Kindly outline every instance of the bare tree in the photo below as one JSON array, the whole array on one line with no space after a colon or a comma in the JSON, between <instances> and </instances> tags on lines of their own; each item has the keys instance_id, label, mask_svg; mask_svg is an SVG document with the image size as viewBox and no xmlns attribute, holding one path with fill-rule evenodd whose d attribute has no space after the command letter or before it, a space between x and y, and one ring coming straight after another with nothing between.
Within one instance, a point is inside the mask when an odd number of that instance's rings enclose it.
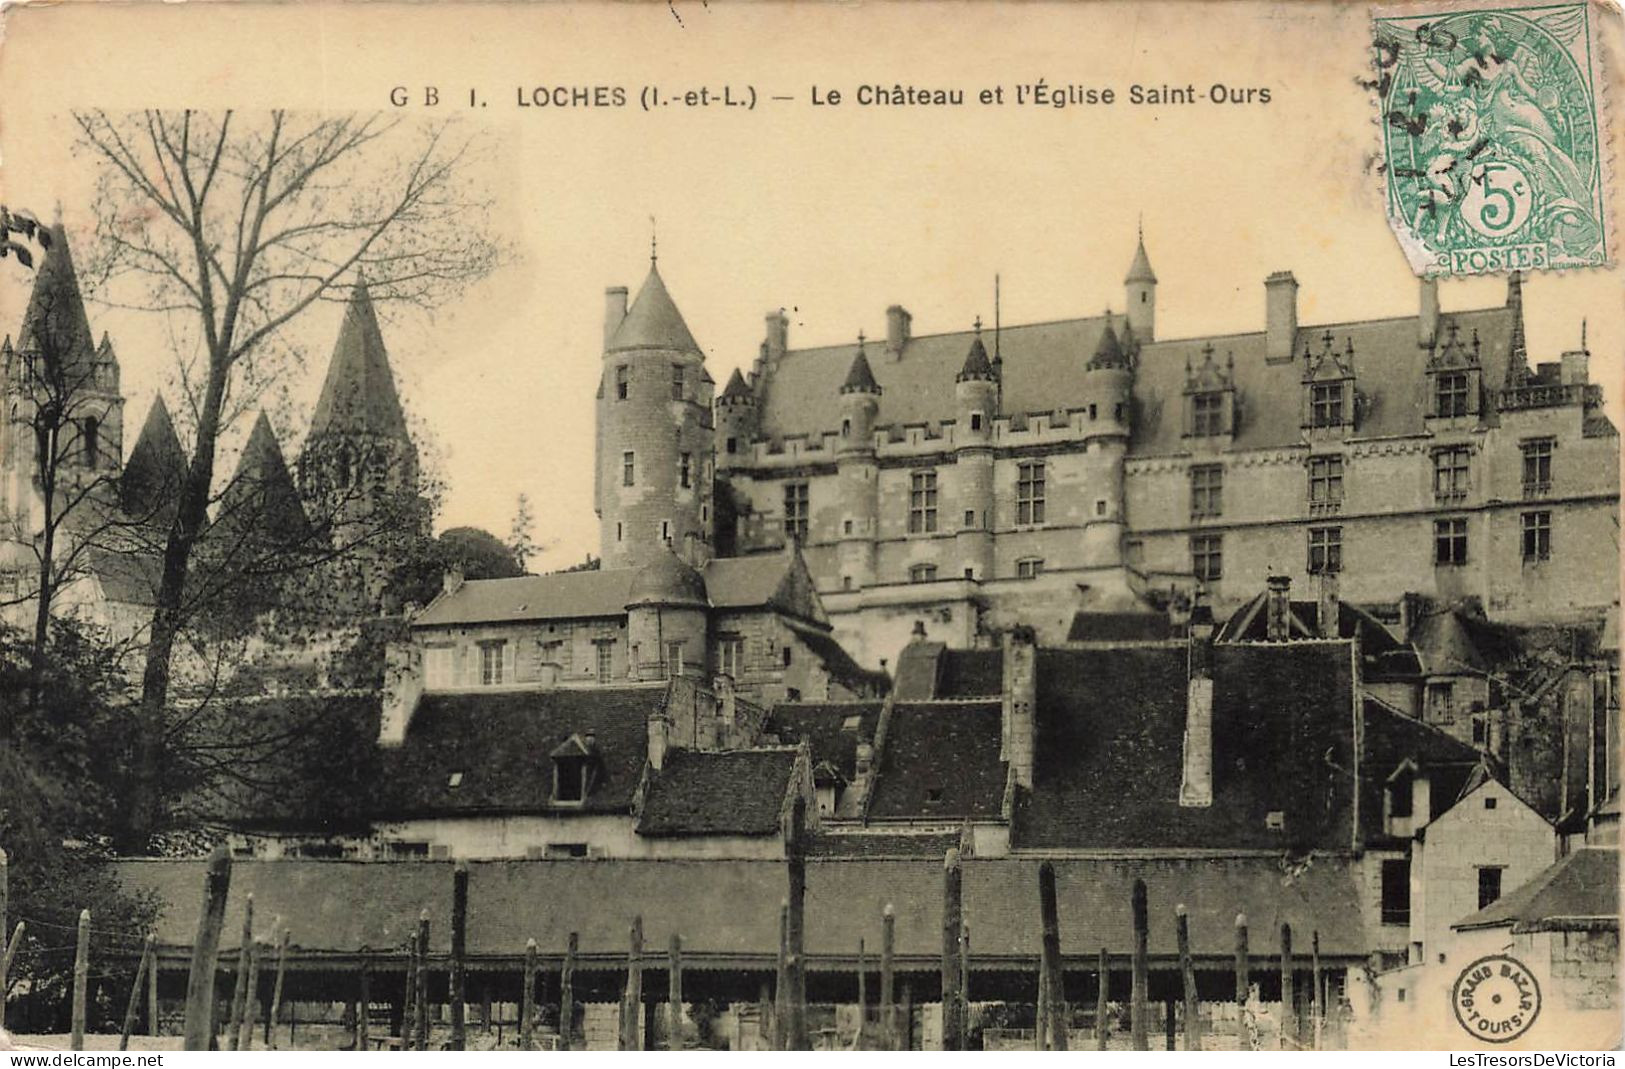
<instances>
[{"instance_id":1,"label":"bare tree","mask_svg":"<svg viewBox=\"0 0 1625 1069\"><path fill-rule=\"evenodd\" d=\"M473 186L468 173L481 154L478 142L451 123L423 125L387 115L306 116L278 111L251 119L234 113L89 111L75 114L81 146L100 166L96 211L105 301L176 317L194 328L199 349L188 380L195 407L194 441L164 550L142 684L143 741L124 850L144 850L161 817L161 747L175 643L183 623L185 585L194 550L206 528L217 451L235 386L274 379L282 332L317 301L339 297L339 288L364 268L376 299L430 306L453 297L496 265L500 250L490 231L488 199ZM122 285L135 287L122 302L113 295Z\"/></svg>"}]
</instances>

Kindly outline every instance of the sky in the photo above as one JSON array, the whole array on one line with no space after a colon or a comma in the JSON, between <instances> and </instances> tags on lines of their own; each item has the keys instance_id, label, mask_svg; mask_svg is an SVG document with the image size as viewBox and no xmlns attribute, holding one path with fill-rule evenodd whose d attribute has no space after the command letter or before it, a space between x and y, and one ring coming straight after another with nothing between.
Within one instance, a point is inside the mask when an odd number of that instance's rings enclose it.
<instances>
[{"instance_id":1,"label":"sky","mask_svg":"<svg viewBox=\"0 0 1625 1069\"><path fill-rule=\"evenodd\" d=\"M71 239L86 241L93 162L73 150L70 109L139 107L384 109L421 119L456 113L489 133L495 151L473 177L489 190L512 258L457 302L430 315L380 309L402 396L448 489L438 525L478 525L505 537L519 493L534 502L542 569L573 564L598 546L591 505L593 395L598 382L605 286L641 284L656 231L661 272L719 382L756 355L766 312L787 308L792 347L884 335L886 306L904 304L919 334L965 329L977 315L992 320L994 275L1001 276L1004 324L1091 315L1123 305L1123 281L1140 224L1158 278L1158 337L1170 338L1262 329L1265 275L1293 270L1305 325L1412 313L1418 290L1382 210L1375 104L1363 84L1369 32L1363 5L1169 4L614 4L77 4L8 11L0 57L0 201L47 216L60 201ZM1586 319L1594 374L1619 422L1625 325L1618 268L1532 276L1525 288L1531 359L1548 360L1576 344ZM127 446L175 361L156 316L91 306L93 328L112 335L125 371ZM293 328L312 358L289 390L308 413L339 326L339 306L311 310ZM963 89L964 107L862 107L855 98L863 85ZM1112 88L1113 105L1014 104L1017 85ZM1497 277L1443 283L1444 310L1499 304L1506 282ZM537 90L603 87L625 92L626 107L535 106ZM756 107L639 106L646 85L670 99L687 89L756 97ZM0 331L16 329L27 276L0 260ZM1195 103L1130 104L1133 86L1195 89ZM1269 91L1269 102L1209 103L1213 85ZM1613 56L1622 48L1618 18L1596 28ZM303 421L277 429L296 452ZM1005 103L980 105L979 91L997 86ZM437 87L439 106L424 108L426 86Z\"/></svg>"}]
</instances>

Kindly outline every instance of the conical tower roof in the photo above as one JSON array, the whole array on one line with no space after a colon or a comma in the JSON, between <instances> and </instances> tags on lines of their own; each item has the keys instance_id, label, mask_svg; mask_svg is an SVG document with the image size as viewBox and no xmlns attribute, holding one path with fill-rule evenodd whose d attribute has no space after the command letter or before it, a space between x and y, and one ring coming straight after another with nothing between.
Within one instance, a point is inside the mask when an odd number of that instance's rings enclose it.
<instances>
[{"instance_id":1,"label":"conical tower roof","mask_svg":"<svg viewBox=\"0 0 1625 1069\"><path fill-rule=\"evenodd\" d=\"M962 368L955 381L987 380L992 381L995 376L980 334L979 325Z\"/></svg>"},{"instance_id":2,"label":"conical tower roof","mask_svg":"<svg viewBox=\"0 0 1625 1069\"><path fill-rule=\"evenodd\" d=\"M1157 280L1149 261L1142 236L1138 242L1136 252L1124 283L1134 283L1141 282L1155 284Z\"/></svg>"},{"instance_id":3,"label":"conical tower roof","mask_svg":"<svg viewBox=\"0 0 1625 1069\"><path fill-rule=\"evenodd\" d=\"M701 351L665 286L656 265L651 263L650 271L632 305L616 330L607 348L610 352L638 349L662 349L697 353Z\"/></svg>"},{"instance_id":4,"label":"conical tower roof","mask_svg":"<svg viewBox=\"0 0 1625 1069\"><path fill-rule=\"evenodd\" d=\"M309 431L312 439L325 434L361 434L409 440L404 414L367 284L363 278L353 288Z\"/></svg>"},{"instance_id":5,"label":"conical tower roof","mask_svg":"<svg viewBox=\"0 0 1625 1069\"><path fill-rule=\"evenodd\" d=\"M59 223L49 228L50 244L36 273L33 287L19 335L19 351L35 354L49 360L62 360L64 367L91 366L95 356L95 346L72 256L63 226Z\"/></svg>"},{"instance_id":6,"label":"conical tower roof","mask_svg":"<svg viewBox=\"0 0 1625 1069\"><path fill-rule=\"evenodd\" d=\"M844 393L864 392L878 394L883 392L874 377L861 343L840 391Z\"/></svg>"},{"instance_id":7,"label":"conical tower roof","mask_svg":"<svg viewBox=\"0 0 1625 1069\"><path fill-rule=\"evenodd\" d=\"M222 495L220 515L222 521L233 527L242 527L282 542L297 541L309 533L308 521L279 443L266 414L261 411L242 453L235 473Z\"/></svg>"},{"instance_id":8,"label":"conical tower roof","mask_svg":"<svg viewBox=\"0 0 1625 1069\"><path fill-rule=\"evenodd\" d=\"M168 523L174 517L181 488L187 473L187 459L161 394L154 401L122 473L120 481L120 502L125 514L138 520Z\"/></svg>"},{"instance_id":9,"label":"conical tower roof","mask_svg":"<svg viewBox=\"0 0 1625 1069\"><path fill-rule=\"evenodd\" d=\"M1126 366L1127 360L1116 333L1108 316L1093 355L1086 366L1091 369L1097 368Z\"/></svg>"},{"instance_id":10,"label":"conical tower roof","mask_svg":"<svg viewBox=\"0 0 1625 1069\"><path fill-rule=\"evenodd\" d=\"M732 373L726 385L722 395L722 400L726 401L741 400L749 401L754 399L754 393L746 382L740 370L736 368Z\"/></svg>"}]
</instances>

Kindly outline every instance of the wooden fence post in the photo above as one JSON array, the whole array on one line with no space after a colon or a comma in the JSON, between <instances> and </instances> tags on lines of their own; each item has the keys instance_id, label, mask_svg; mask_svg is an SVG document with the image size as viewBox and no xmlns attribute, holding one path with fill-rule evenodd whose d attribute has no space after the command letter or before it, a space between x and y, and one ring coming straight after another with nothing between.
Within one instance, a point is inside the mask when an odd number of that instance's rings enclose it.
<instances>
[{"instance_id":1,"label":"wooden fence post","mask_svg":"<svg viewBox=\"0 0 1625 1069\"><path fill-rule=\"evenodd\" d=\"M1245 913L1239 913L1235 920L1235 951L1234 966L1235 972L1238 1039L1238 1050L1251 1050L1250 1037L1246 1019L1247 1007L1250 995L1250 961L1248 923Z\"/></svg>"},{"instance_id":2,"label":"wooden fence post","mask_svg":"<svg viewBox=\"0 0 1625 1069\"><path fill-rule=\"evenodd\" d=\"M892 904L888 903L883 907L880 986L880 1019L883 1050L897 1050L896 1030L894 958L895 944L895 912Z\"/></svg>"},{"instance_id":3,"label":"wooden fence post","mask_svg":"<svg viewBox=\"0 0 1625 1069\"><path fill-rule=\"evenodd\" d=\"M668 1050L683 1050L682 1032L683 1018L683 984L680 935L674 931L670 937L668 956Z\"/></svg>"},{"instance_id":4,"label":"wooden fence post","mask_svg":"<svg viewBox=\"0 0 1625 1069\"><path fill-rule=\"evenodd\" d=\"M855 1049L863 1049L863 1045L867 1022L867 966L866 947L864 938L860 936L858 944L856 980L857 980L857 1012L858 1024L855 1045Z\"/></svg>"},{"instance_id":5,"label":"wooden fence post","mask_svg":"<svg viewBox=\"0 0 1625 1069\"><path fill-rule=\"evenodd\" d=\"M964 1044L960 1016L960 990L961 970L959 960L962 919L962 866L958 849L951 847L945 852L942 921L941 992L942 1048L946 1051L962 1051Z\"/></svg>"},{"instance_id":6,"label":"wooden fence post","mask_svg":"<svg viewBox=\"0 0 1625 1069\"><path fill-rule=\"evenodd\" d=\"M241 1017L237 1049L243 1051L252 1050L253 1033L258 1007L258 976L264 944L254 942L248 950L247 975L245 989L246 997Z\"/></svg>"},{"instance_id":7,"label":"wooden fence post","mask_svg":"<svg viewBox=\"0 0 1625 1069\"><path fill-rule=\"evenodd\" d=\"M5 1018L5 994L8 989L8 980L11 964L20 947L22 939L26 931L26 923L20 920L15 927L9 942L0 948L0 1028L4 1028ZM0 930L0 939L5 934Z\"/></svg>"},{"instance_id":8,"label":"wooden fence post","mask_svg":"<svg viewBox=\"0 0 1625 1069\"><path fill-rule=\"evenodd\" d=\"M371 968L371 949L364 945L360 952L360 965L358 983L359 1011L357 1015L357 1050L366 1051L370 1045Z\"/></svg>"},{"instance_id":9,"label":"wooden fence post","mask_svg":"<svg viewBox=\"0 0 1625 1069\"><path fill-rule=\"evenodd\" d=\"M245 897L243 925L237 960L235 982L229 1012L225 1040L225 1049L231 1052L237 1050L239 1023L244 1011L248 966L252 940L254 895L250 893Z\"/></svg>"},{"instance_id":10,"label":"wooden fence post","mask_svg":"<svg viewBox=\"0 0 1625 1069\"><path fill-rule=\"evenodd\" d=\"M560 1050L567 1051L572 1050L574 1007L573 983L575 963L578 947L578 933L572 931L568 936L565 956L561 971L560 1000Z\"/></svg>"},{"instance_id":11,"label":"wooden fence post","mask_svg":"<svg viewBox=\"0 0 1625 1069\"><path fill-rule=\"evenodd\" d=\"M209 1051L214 1032L213 1018L217 955L230 881L231 859L225 845L220 845L212 852L205 881L204 905L201 911L189 969L184 1027L185 1031L184 1049L191 1051Z\"/></svg>"},{"instance_id":12,"label":"wooden fence post","mask_svg":"<svg viewBox=\"0 0 1625 1069\"><path fill-rule=\"evenodd\" d=\"M417 933L413 930L408 937L404 987L402 1021L400 1033L400 1049L404 1051L411 1049L415 1032L416 1018L417 969L419 950Z\"/></svg>"},{"instance_id":13,"label":"wooden fence post","mask_svg":"<svg viewBox=\"0 0 1625 1069\"><path fill-rule=\"evenodd\" d=\"M451 956L449 980L449 998L451 1005L451 1035L449 1049L456 1051L466 1050L466 989L465 966L469 871L466 862L460 860L455 865L451 925Z\"/></svg>"},{"instance_id":14,"label":"wooden fence post","mask_svg":"<svg viewBox=\"0 0 1625 1069\"><path fill-rule=\"evenodd\" d=\"M82 909L78 921L72 987L72 1024L71 1051L83 1051L86 1025L90 940L90 910Z\"/></svg>"},{"instance_id":15,"label":"wooden fence post","mask_svg":"<svg viewBox=\"0 0 1625 1069\"><path fill-rule=\"evenodd\" d=\"M1294 963L1292 947L1292 934L1290 924L1283 922L1281 926L1281 980L1280 1046L1283 1050L1296 1046L1296 1016L1294 1002Z\"/></svg>"},{"instance_id":16,"label":"wooden fence post","mask_svg":"<svg viewBox=\"0 0 1625 1069\"><path fill-rule=\"evenodd\" d=\"M1135 879L1132 890L1133 956L1131 966L1131 1033L1133 1049L1139 1051L1149 1050L1148 1007L1148 919L1147 890L1143 880Z\"/></svg>"},{"instance_id":17,"label":"wooden fence post","mask_svg":"<svg viewBox=\"0 0 1625 1069\"><path fill-rule=\"evenodd\" d=\"M970 991L970 927L968 922L962 922L959 955L960 970L959 993L959 1008L958 1013L961 1045L968 1044L969 1023Z\"/></svg>"},{"instance_id":18,"label":"wooden fence post","mask_svg":"<svg viewBox=\"0 0 1625 1069\"><path fill-rule=\"evenodd\" d=\"M1040 902L1042 930L1042 948L1041 967L1044 977L1045 1020L1048 1028L1048 1044L1045 1049L1065 1051L1069 1045L1064 980L1064 968L1062 963L1055 872L1053 863L1047 860L1041 863L1039 870Z\"/></svg>"},{"instance_id":19,"label":"wooden fence post","mask_svg":"<svg viewBox=\"0 0 1625 1069\"><path fill-rule=\"evenodd\" d=\"M522 979L518 1046L520 1050L528 1051L534 1049L534 998L538 948L534 938L529 938L526 943Z\"/></svg>"},{"instance_id":20,"label":"wooden fence post","mask_svg":"<svg viewBox=\"0 0 1625 1069\"><path fill-rule=\"evenodd\" d=\"M428 1050L430 1030L429 999L428 995L429 975L428 962L431 931L430 913L425 907L420 913L418 927L416 974L416 1011L417 1015L415 1045L417 1050Z\"/></svg>"},{"instance_id":21,"label":"wooden fence post","mask_svg":"<svg viewBox=\"0 0 1625 1069\"><path fill-rule=\"evenodd\" d=\"M1181 904L1176 907L1176 935L1183 990L1185 1045L1187 1051L1202 1049L1202 1032L1195 972L1190 948L1189 921L1185 906Z\"/></svg>"},{"instance_id":22,"label":"wooden fence post","mask_svg":"<svg viewBox=\"0 0 1625 1069\"><path fill-rule=\"evenodd\" d=\"M161 1012L159 997L159 964L156 957L155 936L152 932L146 938L153 948L148 970L146 998L147 1010L147 1032L150 1037L156 1037L160 1034ZM3 977L0 977L0 990L4 990Z\"/></svg>"},{"instance_id":23,"label":"wooden fence post","mask_svg":"<svg viewBox=\"0 0 1625 1069\"><path fill-rule=\"evenodd\" d=\"M280 1015L286 969L287 953L291 938L291 932L287 927L278 924L279 932L277 946L276 968L273 984L272 997L267 1020L270 1039L267 1045L272 1049L279 1049L275 1038L278 1019Z\"/></svg>"},{"instance_id":24,"label":"wooden fence post","mask_svg":"<svg viewBox=\"0 0 1625 1069\"><path fill-rule=\"evenodd\" d=\"M1106 1050L1109 1036L1109 992L1110 962L1108 948L1102 947L1099 952L1097 968L1098 980L1096 1011L1096 1049L1102 1051Z\"/></svg>"},{"instance_id":25,"label":"wooden fence post","mask_svg":"<svg viewBox=\"0 0 1625 1069\"><path fill-rule=\"evenodd\" d=\"M812 1049L807 1029L805 925L806 852L806 800L799 792L792 801L789 834L786 846L788 881L788 949L791 962L789 973L791 999L788 1038L789 1049L801 1051Z\"/></svg>"},{"instance_id":26,"label":"wooden fence post","mask_svg":"<svg viewBox=\"0 0 1625 1069\"><path fill-rule=\"evenodd\" d=\"M780 941L776 977L773 1040L773 1051L783 1051L788 1049L788 1043L791 1006L789 959L789 908L788 899L781 901L780 918Z\"/></svg>"},{"instance_id":27,"label":"wooden fence post","mask_svg":"<svg viewBox=\"0 0 1625 1069\"><path fill-rule=\"evenodd\" d=\"M1311 980L1312 984L1311 997L1312 1040L1314 1049L1320 1049L1322 1044L1322 1034L1325 1009L1319 950L1319 935L1317 929L1312 931L1311 942Z\"/></svg>"},{"instance_id":28,"label":"wooden fence post","mask_svg":"<svg viewBox=\"0 0 1625 1069\"><path fill-rule=\"evenodd\" d=\"M899 1050L913 1050L913 1011L912 988L910 982L906 979L901 982L900 1011L900 1037Z\"/></svg>"},{"instance_id":29,"label":"wooden fence post","mask_svg":"<svg viewBox=\"0 0 1625 1069\"><path fill-rule=\"evenodd\" d=\"M629 1051L642 1050L641 1012L642 1006L642 983L643 927L641 914L634 917L629 934L629 951L621 1021L622 1026L618 1049Z\"/></svg>"}]
</instances>

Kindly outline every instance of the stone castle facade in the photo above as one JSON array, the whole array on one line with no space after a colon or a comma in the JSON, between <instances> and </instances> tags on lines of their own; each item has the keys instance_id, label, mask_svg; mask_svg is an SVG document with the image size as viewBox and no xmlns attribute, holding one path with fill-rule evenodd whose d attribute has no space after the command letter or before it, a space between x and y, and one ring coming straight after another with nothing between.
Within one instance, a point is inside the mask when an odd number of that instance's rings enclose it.
<instances>
[{"instance_id":1,"label":"stone castle facade","mask_svg":"<svg viewBox=\"0 0 1625 1069\"><path fill-rule=\"evenodd\" d=\"M784 312L768 314L765 340L748 376L736 373L716 399L697 344L655 270L629 312L624 288L609 289L597 434L596 497L606 563L634 563L665 543L693 557L747 555L799 543L837 636L864 664L876 665L905 644L917 619L954 645L975 646L1014 622L1034 625L1045 642L1080 639L1205 591L1220 614L1254 596L1271 574L1337 587L1344 599L1392 612L1407 592L1514 623L1599 618L1617 597L1618 437L1589 374L1585 345L1533 366L1524 335L1522 279L1512 276L1502 306L1443 313L1434 281L1421 282L1415 315L1336 324L1300 324L1296 280L1286 271L1265 279L1262 332L1163 340L1156 331L1157 280L1142 240L1125 279L1125 312L950 334L916 336L906 309L889 308L885 339L793 350Z\"/></svg>"}]
</instances>

